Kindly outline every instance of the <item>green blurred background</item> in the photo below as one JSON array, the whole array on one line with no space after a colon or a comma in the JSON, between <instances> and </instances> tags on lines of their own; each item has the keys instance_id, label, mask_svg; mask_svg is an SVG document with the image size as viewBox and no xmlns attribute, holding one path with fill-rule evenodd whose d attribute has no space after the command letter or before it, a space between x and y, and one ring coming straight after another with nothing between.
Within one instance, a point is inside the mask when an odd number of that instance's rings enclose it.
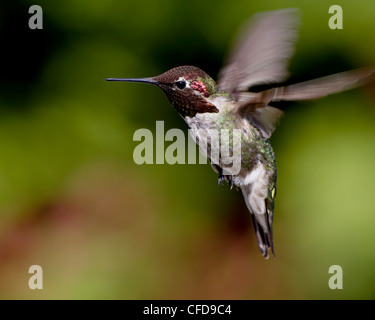
<instances>
[{"instance_id":1,"label":"green blurred background","mask_svg":"<svg viewBox=\"0 0 375 320\"><path fill-rule=\"evenodd\" d=\"M344 14L344 30L329 30L329 6L337 3L324 0L296 1L279 0L257 1L101 1L42 1L32 2L17 0L0 3L1 72L0 104L0 299L375 299L375 211L373 203L375 184L375 89L373 85L310 102L291 105L271 140L277 157L278 181L274 229L277 259L264 260L258 249L241 192L217 187L217 176L208 165L136 165L133 160L135 130L145 127L155 132L155 120L164 120L166 129L179 127L187 132L186 125L170 105L162 92L150 86L103 82L106 77L136 77L153 76L175 66L187 64L198 66L215 78L235 33L244 21L256 12L291 7L300 7L302 21L295 55L291 63L291 82L308 79L354 68L375 64L375 4L374 0L340 1ZM44 290L30 290L28 268L36 263L44 270ZM30 30L28 9L33 3L43 7L43 30ZM343 290L330 290L328 269L332 264L343 267Z\"/></svg>"}]
</instances>

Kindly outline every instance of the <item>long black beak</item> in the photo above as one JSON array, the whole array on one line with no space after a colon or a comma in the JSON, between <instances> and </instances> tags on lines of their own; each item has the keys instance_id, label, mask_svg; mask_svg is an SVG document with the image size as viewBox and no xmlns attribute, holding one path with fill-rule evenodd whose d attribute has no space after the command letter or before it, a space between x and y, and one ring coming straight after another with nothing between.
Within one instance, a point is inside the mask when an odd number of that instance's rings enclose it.
<instances>
[{"instance_id":1,"label":"long black beak","mask_svg":"<svg viewBox=\"0 0 375 320\"><path fill-rule=\"evenodd\" d=\"M104 80L107 81L116 81L127 82L131 82L146 83L155 85L159 82L151 78L108 78Z\"/></svg>"}]
</instances>

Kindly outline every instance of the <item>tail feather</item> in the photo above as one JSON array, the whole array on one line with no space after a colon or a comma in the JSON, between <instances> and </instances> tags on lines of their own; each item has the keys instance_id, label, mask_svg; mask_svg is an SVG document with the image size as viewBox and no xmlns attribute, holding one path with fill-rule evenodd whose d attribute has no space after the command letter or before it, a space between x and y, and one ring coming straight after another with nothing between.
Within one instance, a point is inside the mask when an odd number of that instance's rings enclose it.
<instances>
[{"instance_id":1,"label":"tail feather","mask_svg":"<svg viewBox=\"0 0 375 320\"><path fill-rule=\"evenodd\" d=\"M265 258L269 258L269 248L275 258L275 254L273 240L272 224L273 224L274 199L276 194L276 189L275 185L276 181L276 172L272 173L268 172L263 165L259 162L255 168L249 173L247 175L241 187L246 204L249 210L259 248L262 254Z\"/></svg>"},{"instance_id":2,"label":"tail feather","mask_svg":"<svg viewBox=\"0 0 375 320\"><path fill-rule=\"evenodd\" d=\"M256 217L252 214L251 213L251 217L254 229L259 248L263 256L267 259L269 258L269 249L271 249L271 251L274 257L276 257L274 249L273 240L272 229L269 229L269 232L266 232L255 218Z\"/></svg>"}]
</instances>

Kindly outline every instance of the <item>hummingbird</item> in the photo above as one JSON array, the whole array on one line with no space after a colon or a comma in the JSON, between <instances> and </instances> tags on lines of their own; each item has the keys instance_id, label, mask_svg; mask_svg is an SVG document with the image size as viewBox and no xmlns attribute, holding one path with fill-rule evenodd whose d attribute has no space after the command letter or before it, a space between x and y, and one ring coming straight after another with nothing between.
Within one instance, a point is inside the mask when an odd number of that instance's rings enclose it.
<instances>
[{"instance_id":1,"label":"hummingbird","mask_svg":"<svg viewBox=\"0 0 375 320\"><path fill-rule=\"evenodd\" d=\"M216 82L204 71L194 66L178 66L157 76L145 78L109 78L105 81L117 81L147 83L160 88L165 94L172 105L189 126L192 138L198 143L206 138L202 136L204 131L228 129L239 129L241 137L241 167L238 173L232 175L224 173L226 164L222 161L210 164L218 175L219 186L225 181L241 190L249 211L260 252L267 259L270 250L275 258L273 235L273 223L277 173L275 156L269 140L284 111L270 105L277 102L308 100L320 98L333 93L354 88L366 83L371 79L375 69L371 68L357 69L291 85L282 85L288 75L288 62L294 52L294 44L297 38L298 16L296 8L275 11L257 14L247 21L239 33L229 54L225 65L220 71ZM254 87L267 84L269 88L259 92ZM208 140L206 147L210 149L210 141Z\"/></svg>"}]
</instances>

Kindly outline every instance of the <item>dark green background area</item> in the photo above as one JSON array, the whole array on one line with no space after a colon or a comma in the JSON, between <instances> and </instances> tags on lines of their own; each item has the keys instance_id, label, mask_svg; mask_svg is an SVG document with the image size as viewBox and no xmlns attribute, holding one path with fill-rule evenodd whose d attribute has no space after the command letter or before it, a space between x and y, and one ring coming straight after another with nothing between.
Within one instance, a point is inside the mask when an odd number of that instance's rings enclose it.
<instances>
[{"instance_id":1,"label":"dark green background area","mask_svg":"<svg viewBox=\"0 0 375 320\"><path fill-rule=\"evenodd\" d=\"M18 0L0 3L0 299L328 299L375 299L375 212L374 205L375 175L375 89L373 85L314 101L286 106L284 118L271 139L276 154L278 169L278 188L274 224L276 259L264 260L257 247L247 210L240 192L217 187L217 176L208 165L136 165L133 160L133 133L141 127L155 132L155 120L164 120L166 129L180 128L187 132L187 126L170 105L162 92L152 86L103 82L106 77L151 77L179 65L196 65L215 78L222 64L233 37L243 22L256 12L292 7L300 8L301 23L299 40L290 66L292 82L375 64L375 4L374 0L340 1L344 14L344 30L330 30L328 8L337 3L324 0L296 1L279 0L245 1L45 1L31 2ZM44 273L44 290L34 291L28 288L28 267L35 264L42 266ZM28 7L38 3L43 9L43 30L29 30ZM344 290L330 290L328 269L332 265L343 266Z\"/></svg>"}]
</instances>

